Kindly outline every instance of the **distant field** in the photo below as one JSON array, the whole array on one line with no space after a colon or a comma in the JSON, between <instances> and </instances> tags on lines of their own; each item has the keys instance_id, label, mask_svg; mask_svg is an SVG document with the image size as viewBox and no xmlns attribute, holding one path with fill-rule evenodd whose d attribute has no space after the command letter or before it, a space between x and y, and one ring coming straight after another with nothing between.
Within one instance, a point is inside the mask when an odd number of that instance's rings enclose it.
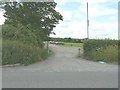
<instances>
[{"instance_id":1,"label":"distant field","mask_svg":"<svg viewBox=\"0 0 120 90\"><path fill-rule=\"evenodd\" d=\"M62 46L71 46L78 47L82 47L83 49L83 43L64 43L64 45L59 45Z\"/></svg>"}]
</instances>

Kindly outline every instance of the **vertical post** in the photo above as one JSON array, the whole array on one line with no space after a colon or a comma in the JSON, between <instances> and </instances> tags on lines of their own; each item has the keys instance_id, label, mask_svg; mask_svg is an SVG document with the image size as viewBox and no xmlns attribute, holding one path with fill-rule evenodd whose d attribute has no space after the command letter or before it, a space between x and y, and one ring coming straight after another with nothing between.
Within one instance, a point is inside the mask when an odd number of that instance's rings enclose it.
<instances>
[{"instance_id":1,"label":"vertical post","mask_svg":"<svg viewBox=\"0 0 120 90\"><path fill-rule=\"evenodd\" d=\"M87 37L89 40L89 24L88 13L88 1L87 3Z\"/></svg>"},{"instance_id":2,"label":"vertical post","mask_svg":"<svg viewBox=\"0 0 120 90\"><path fill-rule=\"evenodd\" d=\"M49 40L47 38L47 51L49 55ZM48 34L48 36L49 36L49 35Z\"/></svg>"},{"instance_id":3,"label":"vertical post","mask_svg":"<svg viewBox=\"0 0 120 90\"><path fill-rule=\"evenodd\" d=\"M47 51L49 55L49 42L47 40Z\"/></svg>"},{"instance_id":4,"label":"vertical post","mask_svg":"<svg viewBox=\"0 0 120 90\"><path fill-rule=\"evenodd\" d=\"M78 49L79 51L79 58L80 56L80 48Z\"/></svg>"}]
</instances>

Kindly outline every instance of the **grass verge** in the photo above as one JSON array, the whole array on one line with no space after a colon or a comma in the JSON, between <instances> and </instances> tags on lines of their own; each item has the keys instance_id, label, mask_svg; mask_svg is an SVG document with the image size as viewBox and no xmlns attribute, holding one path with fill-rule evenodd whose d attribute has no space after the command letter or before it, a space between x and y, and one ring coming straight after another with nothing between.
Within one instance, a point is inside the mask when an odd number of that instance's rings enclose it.
<instances>
[{"instance_id":1,"label":"grass verge","mask_svg":"<svg viewBox=\"0 0 120 90\"><path fill-rule=\"evenodd\" d=\"M59 46L70 46L79 47L83 48L83 43L72 43L66 42L62 45Z\"/></svg>"}]
</instances>

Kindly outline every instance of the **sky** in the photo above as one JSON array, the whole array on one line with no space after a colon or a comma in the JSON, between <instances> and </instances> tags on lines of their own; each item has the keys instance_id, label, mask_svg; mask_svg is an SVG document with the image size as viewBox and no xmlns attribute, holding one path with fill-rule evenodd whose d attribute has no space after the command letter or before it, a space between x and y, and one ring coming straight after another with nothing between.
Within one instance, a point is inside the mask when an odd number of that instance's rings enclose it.
<instances>
[{"instance_id":1,"label":"sky","mask_svg":"<svg viewBox=\"0 0 120 90\"><path fill-rule=\"evenodd\" d=\"M51 35L51 37L62 37L81 38L79 39L87 38L87 26L86 22L87 16L87 1L88 3L89 21L89 38L92 39L103 39L107 38L114 39L118 39L118 0L55 0L55 1L57 4L56 10L62 14L64 19L65 20L61 21L60 22L54 29L54 33L55 31L56 35Z\"/></svg>"},{"instance_id":2,"label":"sky","mask_svg":"<svg viewBox=\"0 0 120 90\"><path fill-rule=\"evenodd\" d=\"M50 37L59 37L63 38L67 37L83 39L83 38L87 38L87 21L86 23L87 17L87 1L88 3L89 21L89 38L92 39L103 39L107 38L114 39L118 39L118 1L120 0L55 0L56 4L57 2L56 10L61 13L61 14L63 17L63 21L58 22L60 23L52 30L57 34L55 35L51 34ZM0 12L0 25L4 23L5 19L2 12Z\"/></svg>"}]
</instances>

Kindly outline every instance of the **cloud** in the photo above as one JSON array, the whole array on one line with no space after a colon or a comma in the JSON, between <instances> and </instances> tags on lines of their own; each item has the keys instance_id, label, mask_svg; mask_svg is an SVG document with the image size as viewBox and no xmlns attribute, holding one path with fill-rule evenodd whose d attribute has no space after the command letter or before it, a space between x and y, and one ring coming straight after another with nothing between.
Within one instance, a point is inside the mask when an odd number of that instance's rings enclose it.
<instances>
[{"instance_id":1,"label":"cloud","mask_svg":"<svg viewBox=\"0 0 120 90\"><path fill-rule=\"evenodd\" d=\"M85 3L87 2L96 4L97 3L107 3L105 2L109 3L113 2L118 3L120 1L118 0L56 0L54 1L61 5L62 2L62 5L68 2L79 2L82 3L80 2Z\"/></svg>"},{"instance_id":2,"label":"cloud","mask_svg":"<svg viewBox=\"0 0 120 90\"><path fill-rule=\"evenodd\" d=\"M54 30L55 31L57 35L56 36L52 35L50 36L55 37L65 37L82 38L86 38L87 36L86 19L87 14L86 13L86 2L89 2L89 15L90 25L89 30L90 34L90 38L112 38L117 39L118 37L118 28L117 24L118 20L116 19L118 19L117 12L118 14L117 5L117 0L85 0L64 0L64 1L62 0L64 4L60 5L57 6L57 10L63 15L64 19L64 21L59 24ZM80 6L78 6L78 9L74 10L66 10L61 6L66 5L67 8L67 2L78 2ZM107 6L108 2L111 6ZM55 0L57 1L59 0ZM72 5L71 6L72 8Z\"/></svg>"},{"instance_id":3,"label":"cloud","mask_svg":"<svg viewBox=\"0 0 120 90\"><path fill-rule=\"evenodd\" d=\"M87 33L86 22L79 22L75 21L77 22L70 22L66 24L65 22L61 22L54 30L55 33L56 31L56 35L51 35L51 37L64 37L62 38L66 37L79 38L85 38L87 37ZM115 23L113 24L112 22L108 23L92 22L90 27L89 28L89 32L90 38L99 38L103 39L106 38L110 38L117 39L118 37L117 23ZM64 25L66 25L66 27L61 27Z\"/></svg>"},{"instance_id":4,"label":"cloud","mask_svg":"<svg viewBox=\"0 0 120 90\"><path fill-rule=\"evenodd\" d=\"M96 1L92 0L91 1L87 0L89 1L88 6L89 17L91 18L95 18L100 16L111 15L116 15L118 11L117 8L116 10L118 3L115 3L114 1L113 6L116 6L116 8L110 7L107 6L107 5L110 1L109 2L106 0L102 0L98 1L100 0L94 0ZM87 14L87 4L82 2L81 1L82 5L82 6L79 7L79 11L80 11L85 14Z\"/></svg>"},{"instance_id":5,"label":"cloud","mask_svg":"<svg viewBox=\"0 0 120 90\"><path fill-rule=\"evenodd\" d=\"M86 13L87 7L86 9L87 5L86 2L88 2L90 16L93 17L99 16L103 15L116 14L118 10L116 9L118 6L118 0L55 0L58 4L59 5L59 2L61 2L65 4L65 3L74 2L82 3L82 7L81 4L79 4L81 5L77 7L79 7L79 11L77 12L81 11L79 12ZM113 6L116 6L116 8L108 7L107 4L109 3L113 3ZM57 7L57 8L61 9L59 6ZM64 5L60 5L61 7ZM72 8L72 5L71 6ZM64 8L63 9L64 11Z\"/></svg>"},{"instance_id":6,"label":"cloud","mask_svg":"<svg viewBox=\"0 0 120 90\"><path fill-rule=\"evenodd\" d=\"M54 33L55 31L56 35L51 35L51 37L64 37L81 38L86 38L87 36L86 19L86 2L89 2L89 15L90 25L89 30L90 34L90 38L112 38L117 39L118 37L118 9L117 11L118 0L55 0L56 3L57 1L57 5L56 10L62 14L64 19L64 20L59 22L61 23L57 25L55 29L54 27ZM63 6L66 7L68 2L75 2L79 3L77 9L67 10L63 8ZM4 24L3 23L5 19L4 20L3 15L0 11L0 15L1 21L0 19L0 24ZM110 6L106 5L109 4L108 3L112 5ZM72 5L71 3L71 7L72 9Z\"/></svg>"},{"instance_id":7,"label":"cloud","mask_svg":"<svg viewBox=\"0 0 120 90\"><path fill-rule=\"evenodd\" d=\"M117 22L115 23L110 22L108 23L104 22L106 23L94 22L92 24L91 22L90 31L90 35L92 39L93 37L96 38L96 37L99 38L112 38L117 39L118 37L118 29L117 24L118 26Z\"/></svg>"},{"instance_id":8,"label":"cloud","mask_svg":"<svg viewBox=\"0 0 120 90\"><path fill-rule=\"evenodd\" d=\"M73 15L73 12L71 11L66 11L61 8L56 8L57 11L61 13L64 19L65 21L66 19L66 21L71 19Z\"/></svg>"},{"instance_id":9,"label":"cloud","mask_svg":"<svg viewBox=\"0 0 120 90\"><path fill-rule=\"evenodd\" d=\"M60 6L65 4L65 1L61 0L56 0L54 1L58 3L56 4Z\"/></svg>"},{"instance_id":10,"label":"cloud","mask_svg":"<svg viewBox=\"0 0 120 90\"><path fill-rule=\"evenodd\" d=\"M2 25L5 21L5 19L2 12L0 12L0 25Z\"/></svg>"}]
</instances>

